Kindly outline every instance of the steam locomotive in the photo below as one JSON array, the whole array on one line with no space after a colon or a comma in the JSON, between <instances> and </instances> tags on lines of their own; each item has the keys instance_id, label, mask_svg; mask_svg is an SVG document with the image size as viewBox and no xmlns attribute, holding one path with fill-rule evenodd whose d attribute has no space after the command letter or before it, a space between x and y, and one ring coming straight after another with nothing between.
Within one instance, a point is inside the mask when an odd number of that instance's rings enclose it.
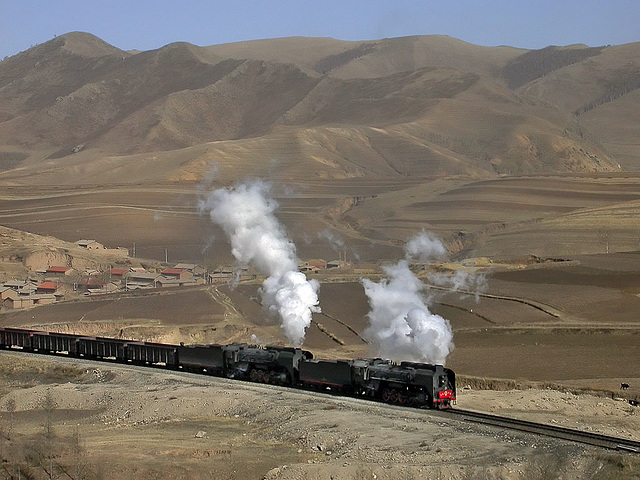
<instances>
[{"instance_id":1,"label":"steam locomotive","mask_svg":"<svg viewBox=\"0 0 640 480\"><path fill-rule=\"evenodd\" d=\"M176 345L46 332L12 328L0 328L0 348L13 349L49 354L60 354L97 360L107 360L140 365L157 366L230 378L301 388L312 389L337 394L377 399L389 403L431 408L449 408L456 400L455 375L453 371L440 365L409 362L396 363L386 359L372 358L349 360L329 360L315 359L311 352L299 348L268 346L260 346L238 343L226 345Z\"/></svg>"}]
</instances>

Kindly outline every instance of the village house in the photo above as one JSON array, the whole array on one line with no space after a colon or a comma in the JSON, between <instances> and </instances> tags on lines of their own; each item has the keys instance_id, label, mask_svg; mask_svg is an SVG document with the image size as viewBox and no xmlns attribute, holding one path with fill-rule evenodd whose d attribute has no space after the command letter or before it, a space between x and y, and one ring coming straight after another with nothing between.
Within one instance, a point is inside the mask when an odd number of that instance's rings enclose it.
<instances>
[{"instance_id":1,"label":"village house","mask_svg":"<svg viewBox=\"0 0 640 480\"><path fill-rule=\"evenodd\" d=\"M195 276L201 276L205 274L205 268L199 265L186 263L178 263L172 268L185 270L191 273Z\"/></svg>"},{"instance_id":2,"label":"village house","mask_svg":"<svg viewBox=\"0 0 640 480\"><path fill-rule=\"evenodd\" d=\"M17 292L9 287L2 286L1 288L0 286L0 303L11 296L12 295L17 294Z\"/></svg>"},{"instance_id":3,"label":"village house","mask_svg":"<svg viewBox=\"0 0 640 480\"><path fill-rule=\"evenodd\" d=\"M3 283L3 287L9 288L13 290L17 291L26 286L28 281L24 280L10 280L12 281L7 281Z\"/></svg>"},{"instance_id":4,"label":"village house","mask_svg":"<svg viewBox=\"0 0 640 480\"><path fill-rule=\"evenodd\" d=\"M178 287L193 286L204 283L204 279L199 279L197 280L192 277L188 279L173 278L169 278L162 275L156 281L157 286L165 288L168 287Z\"/></svg>"},{"instance_id":5,"label":"village house","mask_svg":"<svg viewBox=\"0 0 640 480\"><path fill-rule=\"evenodd\" d=\"M120 289L117 283L113 282L109 282L99 287L91 287L86 289L84 295L89 295L91 296L96 295L101 295L109 293L113 293L119 291Z\"/></svg>"},{"instance_id":6,"label":"village house","mask_svg":"<svg viewBox=\"0 0 640 480\"><path fill-rule=\"evenodd\" d=\"M101 244L95 240L84 240L84 239L76 242L77 245L88 250L100 250L105 249L104 245Z\"/></svg>"},{"instance_id":7,"label":"village house","mask_svg":"<svg viewBox=\"0 0 640 480\"><path fill-rule=\"evenodd\" d=\"M126 290L144 289L153 288L157 287L157 280L162 276L158 273L133 271L128 274L126 281Z\"/></svg>"},{"instance_id":8,"label":"village house","mask_svg":"<svg viewBox=\"0 0 640 480\"><path fill-rule=\"evenodd\" d=\"M161 271L161 275L168 279L180 280L183 281L192 280L195 275L187 270L178 268L168 268Z\"/></svg>"},{"instance_id":9,"label":"village house","mask_svg":"<svg viewBox=\"0 0 640 480\"><path fill-rule=\"evenodd\" d=\"M77 292L82 293L92 290L100 290L104 287L105 283L99 278L94 276L91 276L84 279L77 284Z\"/></svg>"},{"instance_id":10,"label":"village house","mask_svg":"<svg viewBox=\"0 0 640 480\"><path fill-rule=\"evenodd\" d=\"M29 296L23 296L19 295L16 291L11 290L3 295L2 306L8 309L16 309L27 308L33 306L33 299Z\"/></svg>"},{"instance_id":11,"label":"village house","mask_svg":"<svg viewBox=\"0 0 640 480\"><path fill-rule=\"evenodd\" d=\"M326 267L327 269L340 268L344 268L348 266L347 262L343 260L332 260L327 262Z\"/></svg>"},{"instance_id":12,"label":"village house","mask_svg":"<svg viewBox=\"0 0 640 480\"><path fill-rule=\"evenodd\" d=\"M37 294L30 297L33 302L33 305L46 305L54 303L60 298L54 294L48 293L48 294L45 293L41 294Z\"/></svg>"},{"instance_id":13,"label":"village house","mask_svg":"<svg viewBox=\"0 0 640 480\"><path fill-rule=\"evenodd\" d=\"M111 278L114 279L122 279L128 272L127 270L123 269L115 268L111 268L108 272Z\"/></svg>"},{"instance_id":14,"label":"village house","mask_svg":"<svg viewBox=\"0 0 640 480\"><path fill-rule=\"evenodd\" d=\"M36 292L36 286L29 281L17 280L12 280L6 282L0 286L0 297L3 299L7 298L10 295L9 292L12 292L16 294L11 296L28 296Z\"/></svg>"},{"instance_id":15,"label":"village house","mask_svg":"<svg viewBox=\"0 0 640 480\"><path fill-rule=\"evenodd\" d=\"M27 296L36 293L37 287L33 284L29 283L24 286L18 290L18 294L22 296Z\"/></svg>"},{"instance_id":16,"label":"village house","mask_svg":"<svg viewBox=\"0 0 640 480\"><path fill-rule=\"evenodd\" d=\"M52 294L56 292L58 288L58 284L54 282L45 282L37 286L36 291L37 294L50 293Z\"/></svg>"},{"instance_id":17,"label":"village house","mask_svg":"<svg viewBox=\"0 0 640 480\"><path fill-rule=\"evenodd\" d=\"M75 271L73 268L64 266L51 266L46 269L45 274L52 276L69 276L75 273Z\"/></svg>"},{"instance_id":18,"label":"village house","mask_svg":"<svg viewBox=\"0 0 640 480\"><path fill-rule=\"evenodd\" d=\"M319 270L323 270L327 268L327 262L321 259L313 259L299 263L298 267L300 272L313 272L318 273Z\"/></svg>"},{"instance_id":19,"label":"village house","mask_svg":"<svg viewBox=\"0 0 640 480\"><path fill-rule=\"evenodd\" d=\"M18 292L10 288L2 288L4 289L0 292L1 306L7 309L20 309L32 307L38 305L45 305L55 303L61 295L52 293L44 293L47 290L43 290L43 293L36 293L31 292L25 295Z\"/></svg>"},{"instance_id":20,"label":"village house","mask_svg":"<svg viewBox=\"0 0 640 480\"><path fill-rule=\"evenodd\" d=\"M87 249L92 251L96 253L113 254L121 256L128 256L128 249L124 247L108 248L103 245L95 240L89 240L83 239L76 242L79 247Z\"/></svg>"},{"instance_id":21,"label":"village house","mask_svg":"<svg viewBox=\"0 0 640 480\"><path fill-rule=\"evenodd\" d=\"M251 269L247 268L243 268L235 270L230 267L218 267L207 275L207 282L213 284L226 283L232 281L243 281L254 280L257 278L257 274Z\"/></svg>"}]
</instances>

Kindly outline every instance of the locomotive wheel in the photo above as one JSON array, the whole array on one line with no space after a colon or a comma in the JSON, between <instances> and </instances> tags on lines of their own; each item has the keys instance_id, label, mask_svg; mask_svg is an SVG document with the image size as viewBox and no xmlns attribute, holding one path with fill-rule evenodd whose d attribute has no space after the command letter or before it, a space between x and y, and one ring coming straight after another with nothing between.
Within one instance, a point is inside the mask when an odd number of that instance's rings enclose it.
<instances>
[{"instance_id":1,"label":"locomotive wheel","mask_svg":"<svg viewBox=\"0 0 640 480\"><path fill-rule=\"evenodd\" d=\"M403 394L402 393L398 393L397 399L397 403L400 404L405 404L407 401L407 397Z\"/></svg>"},{"instance_id":2,"label":"locomotive wheel","mask_svg":"<svg viewBox=\"0 0 640 480\"><path fill-rule=\"evenodd\" d=\"M391 400L391 393L390 389L386 388L384 388L382 392L382 400L386 402L390 402Z\"/></svg>"},{"instance_id":3,"label":"locomotive wheel","mask_svg":"<svg viewBox=\"0 0 640 480\"><path fill-rule=\"evenodd\" d=\"M264 383L270 383L271 381L271 376L272 378L271 372L263 372L263 377L262 379Z\"/></svg>"},{"instance_id":4,"label":"locomotive wheel","mask_svg":"<svg viewBox=\"0 0 640 480\"><path fill-rule=\"evenodd\" d=\"M254 369L251 369L249 376L252 382L258 382L260 378L260 374L258 370Z\"/></svg>"},{"instance_id":5,"label":"locomotive wheel","mask_svg":"<svg viewBox=\"0 0 640 480\"><path fill-rule=\"evenodd\" d=\"M390 397L389 401L392 403L397 403L398 401L398 394L397 390L393 389L390 393Z\"/></svg>"}]
</instances>

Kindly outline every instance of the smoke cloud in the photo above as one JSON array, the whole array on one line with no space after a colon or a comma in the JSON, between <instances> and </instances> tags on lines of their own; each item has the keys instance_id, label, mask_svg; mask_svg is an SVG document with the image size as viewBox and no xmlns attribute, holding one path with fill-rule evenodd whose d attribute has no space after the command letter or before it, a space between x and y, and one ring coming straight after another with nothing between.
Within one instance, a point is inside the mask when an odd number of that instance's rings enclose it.
<instances>
[{"instance_id":1,"label":"smoke cloud","mask_svg":"<svg viewBox=\"0 0 640 480\"><path fill-rule=\"evenodd\" d=\"M460 292L465 295L474 295L477 303L480 298L480 294L487 290L487 281L485 275L470 272L462 270L458 270L453 275L449 275L438 273L431 273L427 275L428 281L435 285L446 288L452 292Z\"/></svg>"},{"instance_id":2,"label":"smoke cloud","mask_svg":"<svg viewBox=\"0 0 640 480\"><path fill-rule=\"evenodd\" d=\"M463 270L456 270L454 274L432 273L428 273L427 278L431 284L446 288L453 292L462 292L466 294L472 294L476 296L476 301L479 301L479 295L487 289L486 276L479 274ZM438 259L445 259L447 255L447 250L441 240L434 235L424 230L421 233L408 240L405 246L405 252L407 261L417 260L421 262L426 262Z\"/></svg>"},{"instance_id":3,"label":"smoke cloud","mask_svg":"<svg viewBox=\"0 0 640 480\"><path fill-rule=\"evenodd\" d=\"M446 257L447 253L446 248L440 239L434 235L423 230L421 233L408 240L405 246L405 250L407 259L415 259L424 262L434 259Z\"/></svg>"},{"instance_id":4,"label":"smoke cloud","mask_svg":"<svg viewBox=\"0 0 640 480\"><path fill-rule=\"evenodd\" d=\"M430 312L424 292L426 287L410 269L408 260L401 260L395 265L384 267L386 277L377 283L367 279L361 279L370 305L368 317L370 323L364 334L371 342L377 354L396 361L409 360L427 363L444 364L447 356L453 349L453 335L450 324L446 319ZM419 258L423 261L443 256L447 252L441 241L425 232L423 232L407 242L405 250L408 258Z\"/></svg>"},{"instance_id":5,"label":"smoke cloud","mask_svg":"<svg viewBox=\"0 0 640 480\"><path fill-rule=\"evenodd\" d=\"M345 245L344 241L341 236L335 233L328 229L324 229L317 234L319 238L326 241L334 252L340 252L345 249Z\"/></svg>"},{"instance_id":6,"label":"smoke cloud","mask_svg":"<svg viewBox=\"0 0 640 480\"><path fill-rule=\"evenodd\" d=\"M268 277L263 283L261 291L263 305L269 313L280 318L285 335L291 344L299 347L303 343L306 329L311 323L312 313L320 311L318 297L319 283L314 280L308 280L304 274L298 271L298 260L295 246L274 214L279 204L269 196L271 186L261 181L253 181L232 187L213 190L200 204L201 211L207 212L214 223L222 227L231 242L232 253L239 264L252 266Z\"/></svg>"}]
</instances>

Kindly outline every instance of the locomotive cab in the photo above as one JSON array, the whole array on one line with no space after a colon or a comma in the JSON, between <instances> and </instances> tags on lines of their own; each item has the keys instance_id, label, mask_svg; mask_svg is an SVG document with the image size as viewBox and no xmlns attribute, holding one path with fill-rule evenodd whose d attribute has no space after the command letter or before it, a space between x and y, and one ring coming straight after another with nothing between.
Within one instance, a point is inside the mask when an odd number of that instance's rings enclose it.
<instances>
[{"instance_id":1,"label":"locomotive cab","mask_svg":"<svg viewBox=\"0 0 640 480\"><path fill-rule=\"evenodd\" d=\"M445 366L412 362L402 362L401 366L408 368L414 368L416 372L415 384L420 385L424 390L424 399L421 399L427 406L435 408L448 408L455 403L456 398L455 381L455 375L452 370L443 367Z\"/></svg>"}]
</instances>

